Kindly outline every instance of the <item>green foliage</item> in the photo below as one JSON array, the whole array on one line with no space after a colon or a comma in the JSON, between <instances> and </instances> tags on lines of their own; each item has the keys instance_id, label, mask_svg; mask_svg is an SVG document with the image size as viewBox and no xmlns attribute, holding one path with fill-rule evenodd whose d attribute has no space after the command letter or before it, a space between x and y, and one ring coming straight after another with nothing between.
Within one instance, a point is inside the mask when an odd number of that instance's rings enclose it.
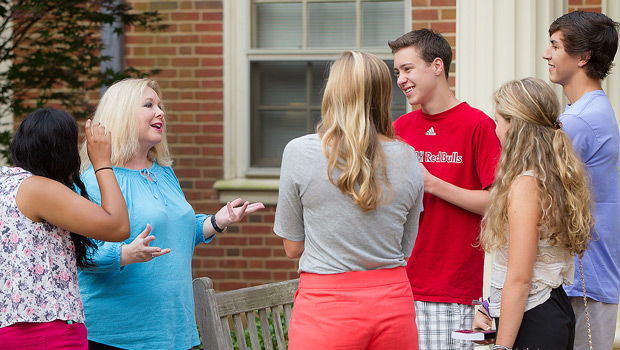
<instances>
[{"instance_id":1,"label":"green foliage","mask_svg":"<svg viewBox=\"0 0 620 350\"><path fill-rule=\"evenodd\" d=\"M111 85L114 81L128 77L139 77L158 72L152 71L147 74L130 67L120 73L109 69L102 72L99 68L102 62L111 60L109 56L101 55L103 44L100 37L102 26L111 25L115 34L120 35L126 27L139 26L148 31L157 31L165 28L158 13L153 11L136 13L128 4L115 0L0 0L0 116L10 112L19 118L35 109L53 104L60 106L78 119L91 115L94 108L88 101L88 92L100 89L102 85ZM5 155L8 138L4 133L0 139L0 155Z\"/></svg>"},{"instance_id":2,"label":"green foliage","mask_svg":"<svg viewBox=\"0 0 620 350\"><path fill-rule=\"evenodd\" d=\"M278 349L277 342L275 335L275 331L272 318L273 314L269 314L268 317L269 325L269 329L271 336L274 349ZM259 338L260 346L261 349L265 349L264 341L262 333L262 328L259 317L255 313L255 321ZM282 324L286 343L288 346L288 328L286 324L284 315L282 313L280 316L280 323ZM235 330L231 330L231 334L233 346L233 350L239 350L239 345L237 339ZM250 338L249 331L246 329L244 333L246 342L246 343L250 349Z\"/></svg>"},{"instance_id":3,"label":"green foliage","mask_svg":"<svg viewBox=\"0 0 620 350\"><path fill-rule=\"evenodd\" d=\"M270 331L272 342L274 349L278 349L273 322L272 315L274 314L269 314L268 318ZM264 342L260 320L257 314L254 314L259 338L260 345L261 349L265 349ZM286 343L288 348L288 328L286 324L284 315L280 314L280 321L283 327L284 334ZM233 347L234 350L239 350L239 345L237 339L235 330L231 330L231 334ZM249 333L250 332L246 329L244 333L245 338L248 348L251 348L250 343L251 343ZM192 350L204 350L204 346L202 343L197 346L193 347Z\"/></svg>"}]
</instances>

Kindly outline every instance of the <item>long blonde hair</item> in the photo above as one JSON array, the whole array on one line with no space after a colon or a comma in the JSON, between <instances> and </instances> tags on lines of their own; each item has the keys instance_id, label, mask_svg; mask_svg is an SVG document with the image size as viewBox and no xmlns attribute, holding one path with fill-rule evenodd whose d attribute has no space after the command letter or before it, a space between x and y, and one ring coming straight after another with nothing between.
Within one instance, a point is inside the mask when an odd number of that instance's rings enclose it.
<instances>
[{"instance_id":1,"label":"long blonde hair","mask_svg":"<svg viewBox=\"0 0 620 350\"><path fill-rule=\"evenodd\" d=\"M545 225L546 236L540 236L539 239L548 239L551 244L561 244L572 254L583 255L590 241L594 222L591 212L592 203L589 182L583 163L573 149L570 139L562 130L559 121L559 103L555 94L548 84L537 78L526 78L508 82L503 85L493 95L498 117L506 119L510 124L503 146L497 173L491 193L491 206L484 217L481 238L481 246L489 252L507 244L508 215L507 210L511 185L519 175L528 170L532 170L536 175L540 206L542 211L539 227Z\"/></svg>"},{"instance_id":2,"label":"long blonde hair","mask_svg":"<svg viewBox=\"0 0 620 350\"><path fill-rule=\"evenodd\" d=\"M127 79L116 82L106 90L98 105L92 122L99 122L112 132L111 163L115 166L122 166L133 157L138 148L138 137L137 112L142 103L143 94L147 87L153 89L161 102L162 98L160 88L156 81L147 78L143 79ZM172 164L166 136L165 127L162 134L162 141L149 150L148 155L150 160L157 160L158 165L167 166ZM87 152L85 140L80 149L81 165L82 172L91 164ZM165 108L162 100L161 107L165 115Z\"/></svg>"},{"instance_id":3,"label":"long blonde hair","mask_svg":"<svg viewBox=\"0 0 620 350\"><path fill-rule=\"evenodd\" d=\"M327 176L343 193L351 196L364 212L374 209L379 205L389 200L389 196L382 192L381 181L389 186L385 166L385 159L378 135L382 134L390 138L394 137L390 111L392 91L392 86L390 70L382 60L371 54L353 51L347 51L332 64L326 85L322 103L322 118L318 128L318 133L321 138L323 151L328 159ZM332 173L335 168L341 171L336 183L332 177Z\"/></svg>"}]
</instances>

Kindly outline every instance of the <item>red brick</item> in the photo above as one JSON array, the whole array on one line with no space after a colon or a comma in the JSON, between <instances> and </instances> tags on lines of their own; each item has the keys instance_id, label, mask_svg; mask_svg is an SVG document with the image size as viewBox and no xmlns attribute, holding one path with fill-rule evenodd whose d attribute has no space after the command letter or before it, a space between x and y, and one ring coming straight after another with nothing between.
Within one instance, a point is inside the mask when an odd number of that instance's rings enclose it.
<instances>
[{"instance_id":1,"label":"red brick","mask_svg":"<svg viewBox=\"0 0 620 350\"><path fill-rule=\"evenodd\" d=\"M413 22L412 25L412 30L414 30L425 29L430 28L430 23L426 22Z\"/></svg>"},{"instance_id":2,"label":"red brick","mask_svg":"<svg viewBox=\"0 0 620 350\"><path fill-rule=\"evenodd\" d=\"M132 59L127 58L126 62L128 66L140 66L155 67L155 61L156 60L148 58Z\"/></svg>"},{"instance_id":3,"label":"red brick","mask_svg":"<svg viewBox=\"0 0 620 350\"><path fill-rule=\"evenodd\" d=\"M177 52L176 47L151 47L148 49L149 55L175 55Z\"/></svg>"},{"instance_id":4,"label":"red brick","mask_svg":"<svg viewBox=\"0 0 620 350\"><path fill-rule=\"evenodd\" d=\"M265 238L264 240L266 246L274 246L281 247L282 245L282 238L279 237L274 234L273 235L273 236Z\"/></svg>"},{"instance_id":5,"label":"red brick","mask_svg":"<svg viewBox=\"0 0 620 350\"><path fill-rule=\"evenodd\" d=\"M172 65L178 67L198 67L200 62L201 61L197 58L184 58L178 57L172 59Z\"/></svg>"},{"instance_id":6,"label":"red brick","mask_svg":"<svg viewBox=\"0 0 620 350\"><path fill-rule=\"evenodd\" d=\"M175 35L171 37L171 41L176 45L184 43L198 43L200 40L200 36L196 35Z\"/></svg>"},{"instance_id":7,"label":"red brick","mask_svg":"<svg viewBox=\"0 0 620 350\"><path fill-rule=\"evenodd\" d=\"M222 32L222 23L212 22L209 22L205 23L201 23L195 24L195 30L198 32Z\"/></svg>"},{"instance_id":8,"label":"red brick","mask_svg":"<svg viewBox=\"0 0 620 350\"><path fill-rule=\"evenodd\" d=\"M152 36L127 36L125 39L125 43L128 45L135 44L150 44L154 41Z\"/></svg>"},{"instance_id":9,"label":"red brick","mask_svg":"<svg viewBox=\"0 0 620 350\"><path fill-rule=\"evenodd\" d=\"M221 91L199 91L195 93L195 98L201 100L210 100L215 99L219 100L223 99L223 92Z\"/></svg>"},{"instance_id":10,"label":"red brick","mask_svg":"<svg viewBox=\"0 0 620 350\"><path fill-rule=\"evenodd\" d=\"M244 225L243 228L243 232L246 233L253 233L251 234L261 233L265 234L272 233L273 231L271 226L267 226L249 225Z\"/></svg>"},{"instance_id":11,"label":"red brick","mask_svg":"<svg viewBox=\"0 0 620 350\"><path fill-rule=\"evenodd\" d=\"M440 12L442 21L443 20L456 20L456 9L442 9Z\"/></svg>"},{"instance_id":12,"label":"red brick","mask_svg":"<svg viewBox=\"0 0 620 350\"><path fill-rule=\"evenodd\" d=\"M223 20L223 14L220 12L204 12L202 15L202 20L205 21L219 21Z\"/></svg>"},{"instance_id":13,"label":"red brick","mask_svg":"<svg viewBox=\"0 0 620 350\"><path fill-rule=\"evenodd\" d=\"M214 58L202 58L201 61L201 65L207 67L218 66L222 66L223 64L223 60L221 57L218 57Z\"/></svg>"},{"instance_id":14,"label":"red brick","mask_svg":"<svg viewBox=\"0 0 620 350\"><path fill-rule=\"evenodd\" d=\"M198 77L219 77L223 76L223 70L218 68L216 69L197 69L195 72L195 76Z\"/></svg>"},{"instance_id":15,"label":"red brick","mask_svg":"<svg viewBox=\"0 0 620 350\"><path fill-rule=\"evenodd\" d=\"M222 2L227 0L216 0L214 1L195 1L195 5L196 9L207 10L221 10L223 5Z\"/></svg>"},{"instance_id":16,"label":"red brick","mask_svg":"<svg viewBox=\"0 0 620 350\"><path fill-rule=\"evenodd\" d=\"M203 54L207 55L212 54L222 54L223 52L222 46L201 46L195 48L195 53L198 54Z\"/></svg>"},{"instance_id":17,"label":"red brick","mask_svg":"<svg viewBox=\"0 0 620 350\"><path fill-rule=\"evenodd\" d=\"M256 268L263 269L264 267L264 261L262 260L251 260L249 263L249 267L252 268Z\"/></svg>"},{"instance_id":18,"label":"red brick","mask_svg":"<svg viewBox=\"0 0 620 350\"><path fill-rule=\"evenodd\" d=\"M197 21L201 18L197 12L176 12L171 14L171 20L174 21Z\"/></svg>"},{"instance_id":19,"label":"red brick","mask_svg":"<svg viewBox=\"0 0 620 350\"><path fill-rule=\"evenodd\" d=\"M225 268L246 268L247 266L247 260L241 259L224 259L219 262L219 266Z\"/></svg>"},{"instance_id":20,"label":"red brick","mask_svg":"<svg viewBox=\"0 0 620 350\"><path fill-rule=\"evenodd\" d=\"M244 271L243 274L243 279L248 280L263 280L261 281L269 280L273 277L272 276L271 272L265 271Z\"/></svg>"},{"instance_id":21,"label":"red brick","mask_svg":"<svg viewBox=\"0 0 620 350\"><path fill-rule=\"evenodd\" d=\"M245 257L269 257L273 254L271 254L271 249L269 248L246 248L242 250L242 255Z\"/></svg>"},{"instance_id":22,"label":"red brick","mask_svg":"<svg viewBox=\"0 0 620 350\"><path fill-rule=\"evenodd\" d=\"M223 154L223 148L221 147L205 147L201 153L201 155L206 155L204 156L213 155L217 155L222 156Z\"/></svg>"},{"instance_id":23,"label":"red brick","mask_svg":"<svg viewBox=\"0 0 620 350\"><path fill-rule=\"evenodd\" d=\"M455 7L456 5L456 0L431 0L431 6L451 6Z\"/></svg>"},{"instance_id":24,"label":"red brick","mask_svg":"<svg viewBox=\"0 0 620 350\"><path fill-rule=\"evenodd\" d=\"M177 30L183 33L193 33L195 32L193 23L181 23L178 27L180 28Z\"/></svg>"},{"instance_id":25,"label":"red brick","mask_svg":"<svg viewBox=\"0 0 620 350\"><path fill-rule=\"evenodd\" d=\"M183 102L179 101L181 102L172 102L167 104L167 108L170 110L179 111L194 111L199 110L200 103L196 102Z\"/></svg>"},{"instance_id":26,"label":"red brick","mask_svg":"<svg viewBox=\"0 0 620 350\"><path fill-rule=\"evenodd\" d=\"M432 23L431 24L431 29L432 29L441 33L455 33L456 31L456 23L454 22L434 22Z\"/></svg>"},{"instance_id":27,"label":"red brick","mask_svg":"<svg viewBox=\"0 0 620 350\"><path fill-rule=\"evenodd\" d=\"M210 257L213 256L217 256L219 257L224 256L224 252L225 252L223 248L219 248L212 246L202 245L195 248L195 254L201 256L206 256Z\"/></svg>"},{"instance_id":28,"label":"red brick","mask_svg":"<svg viewBox=\"0 0 620 350\"><path fill-rule=\"evenodd\" d=\"M216 290L219 291L226 291L238 289L247 287L248 285L247 283L241 282L219 282L218 281Z\"/></svg>"},{"instance_id":29,"label":"red brick","mask_svg":"<svg viewBox=\"0 0 620 350\"><path fill-rule=\"evenodd\" d=\"M434 20L438 19L438 10L414 10L413 13L413 20Z\"/></svg>"},{"instance_id":30,"label":"red brick","mask_svg":"<svg viewBox=\"0 0 620 350\"><path fill-rule=\"evenodd\" d=\"M195 140L197 144L222 144L223 142L223 135L204 135L196 136Z\"/></svg>"},{"instance_id":31,"label":"red brick","mask_svg":"<svg viewBox=\"0 0 620 350\"><path fill-rule=\"evenodd\" d=\"M292 260L268 260L266 261L265 262L265 267L268 269L290 269L295 268L295 266L296 262Z\"/></svg>"},{"instance_id":32,"label":"red brick","mask_svg":"<svg viewBox=\"0 0 620 350\"><path fill-rule=\"evenodd\" d=\"M259 237L250 237L248 243L251 246L258 246L263 244L263 239Z\"/></svg>"},{"instance_id":33,"label":"red brick","mask_svg":"<svg viewBox=\"0 0 620 350\"><path fill-rule=\"evenodd\" d=\"M245 237L235 237L230 235L224 234L222 234L217 236L217 244L223 246L242 246L247 244L247 241ZM223 254L223 249L222 252Z\"/></svg>"}]
</instances>

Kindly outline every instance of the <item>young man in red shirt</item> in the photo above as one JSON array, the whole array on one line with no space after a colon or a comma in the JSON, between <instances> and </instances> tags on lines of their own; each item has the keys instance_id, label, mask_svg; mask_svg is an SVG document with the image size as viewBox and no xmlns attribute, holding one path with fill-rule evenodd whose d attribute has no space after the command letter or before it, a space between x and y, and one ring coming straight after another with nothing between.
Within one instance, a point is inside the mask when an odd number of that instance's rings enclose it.
<instances>
[{"instance_id":1,"label":"young man in red shirt","mask_svg":"<svg viewBox=\"0 0 620 350\"><path fill-rule=\"evenodd\" d=\"M423 167L425 192L418 236L407 269L415 300L420 349L473 349L473 342L452 340L451 331L471 327L474 311L473 303L482 297L484 252L477 247L481 217L489 204L489 188L494 180L495 168L499 160L500 144L495 133L495 122L481 111L457 100L448 86L448 73L452 58L452 48L441 34L425 28L407 33L389 44L394 56L394 71L398 79L398 84L412 106L420 104L421 108L398 118L394 123L396 134L415 149Z\"/></svg>"}]
</instances>

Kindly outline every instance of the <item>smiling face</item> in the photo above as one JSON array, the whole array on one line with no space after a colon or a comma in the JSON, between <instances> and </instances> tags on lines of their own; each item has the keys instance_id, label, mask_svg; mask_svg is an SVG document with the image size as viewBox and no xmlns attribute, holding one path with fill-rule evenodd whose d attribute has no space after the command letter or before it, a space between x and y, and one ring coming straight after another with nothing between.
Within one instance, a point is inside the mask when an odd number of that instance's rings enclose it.
<instances>
[{"instance_id":1,"label":"smiling face","mask_svg":"<svg viewBox=\"0 0 620 350\"><path fill-rule=\"evenodd\" d=\"M161 102L156 92L151 87L146 87L143 94L141 103L137 113L139 136L138 138L140 146L148 150L163 140L163 133L165 122L164 113L161 107Z\"/></svg>"},{"instance_id":2,"label":"smiling face","mask_svg":"<svg viewBox=\"0 0 620 350\"><path fill-rule=\"evenodd\" d=\"M548 61L550 77L550 80L565 87L570 84L573 78L580 69L581 64L585 64L580 56L573 56L566 52L564 47L563 38L561 31L557 31L551 35L549 44L543 54L542 58Z\"/></svg>"},{"instance_id":3,"label":"smiling face","mask_svg":"<svg viewBox=\"0 0 620 350\"><path fill-rule=\"evenodd\" d=\"M412 105L424 105L429 99L434 90L437 83L437 76L435 66L424 61L413 46L409 46L401 49L394 53L394 72L397 78L398 85L407 98L408 102Z\"/></svg>"}]
</instances>

